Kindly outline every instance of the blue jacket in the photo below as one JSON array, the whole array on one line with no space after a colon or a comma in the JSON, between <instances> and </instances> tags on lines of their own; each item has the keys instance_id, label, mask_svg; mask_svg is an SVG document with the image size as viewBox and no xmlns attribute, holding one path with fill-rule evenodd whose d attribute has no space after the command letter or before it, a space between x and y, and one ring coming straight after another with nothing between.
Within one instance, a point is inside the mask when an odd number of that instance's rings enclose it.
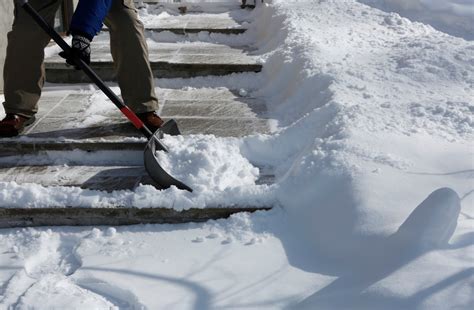
<instances>
[{"instance_id":1,"label":"blue jacket","mask_svg":"<svg viewBox=\"0 0 474 310\"><path fill-rule=\"evenodd\" d=\"M102 24L110 9L113 0L80 0L76 9L74 13L70 27L71 34L80 34L85 36L92 40L95 35L101 30Z\"/></svg>"}]
</instances>

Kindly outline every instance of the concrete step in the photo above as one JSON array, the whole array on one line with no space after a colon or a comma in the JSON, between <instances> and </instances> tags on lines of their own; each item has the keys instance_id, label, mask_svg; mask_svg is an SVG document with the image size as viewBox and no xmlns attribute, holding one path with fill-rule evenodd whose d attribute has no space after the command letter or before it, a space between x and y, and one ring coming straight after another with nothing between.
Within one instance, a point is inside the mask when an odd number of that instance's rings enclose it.
<instances>
[{"instance_id":1,"label":"concrete step","mask_svg":"<svg viewBox=\"0 0 474 310\"><path fill-rule=\"evenodd\" d=\"M250 56L248 52L243 49L230 47L225 45L201 42L185 43L159 43L149 40L149 57L154 76L158 78L184 78L213 75L218 76L246 72L258 72L262 71L262 65L258 63L255 57ZM112 81L116 80L114 67L112 59L107 35L102 34L92 43L92 57L91 66L101 78L107 81ZM45 59L45 65L47 76L47 81L54 83L89 83L90 81L85 74L66 65L64 59L55 54Z\"/></svg>"},{"instance_id":2,"label":"concrete step","mask_svg":"<svg viewBox=\"0 0 474 310\"><path fill-rule=\"evenodd\" d=\"M206 2L198 1L188 1L182 0L178 1L162 0L145 0L143 1L135 1L135 6L138 8L142 8L144 3L145 4L153 8L162 8L173 9L177 11L179 7L186 7L186 13L220 13L232 11L241 10L241 3L237 2L219 1ZM254 8L254 5L249 5L248 8ZM255 4L251 1L247 1L253 4Z\"/></svg>"},{"instance_id":3,"label":"concrete step","mask_svg":"<svg viewBox=\"0 0 474 310\"><path fill-rule=\"evenodd\" d=\"M125 119L112 103L104 98L98 98L92 93L70 91L57 93L45 91L39 103L39 110L36 123L26 129L20 138L0 139L0 155L5 156L9 155L33 153L40 151L60 150L60 151L77 149L89 151L106 150L143 150L146 142L139 132ZM257 133L270 133L270 126L265 103L258 99L240 96L236 90L223 89L200 89L186 90L158 89L157 93L161 104L160 113L165 120L172 118L177 120L183 135L196 134L212 134L223 137L240 137Z\"/></svg>"},{"instance_id":4,"label":"concrete step","mask_svg":"<svg viewBox=\"0 0 474 310\"><path fill-rule=\"evenodd\" d=\"M124 118L111 103L92 92L82 91L50 92L46 90L43 94L36 123L28 128L20 138L0 139L0 179L4 182L33 183L48 187L53 186L69 186L101 191L134 190L140 183L156 186L143 167L142 152L146 141ZM183 134L212 134L225 137L240 137L257 133L268 133L270 129L265 103L257 99L240 96L237 92L226 89L166 90L160 89L158 93L161 103L160 114L166 120L172 118L177 120ZM181 211L161 207L141 209L132 207L116 206L112 208L53 208L0 208L0 228L43 226L78 226L156 224L172 224L204 221L223 218L239 212L252 212L272 209L268 207L214 205L204 209L192 209ZM217 76L243 72L260 72L262 67L245 47L237 48L224 45L199 42L191 43L158 43L149 39L150 60L154 76L158 78L182 78L213 75ZM153 17L145 23L149 32L169 31L178 34L205 32L228 34L241 34L247 30L232 16L243 16L239 13L187 15L157 19ZM93 69L106 81L115 81L115 74L109 47L108 33L103 33L94 40L92 64ZM66 66L63 59L57 56L52 56L45 59L47 81L55 83L89 83L89 79L82 73ZM104 162L89 163L82 158L83 153L67 152L76 149L91 151L94 157L107 151ZM274 177L270 170L262 169L258 184L274 184ZM214 10L214 6L200 6L188 5L188 12ZM65 164L59 164L53 153L61 157ZM43 151L55 151L44 156ZM75 153L77 158L68 158Z\"/></svg>"},{"instance_id":5,"label":"concrete step","mask_svg":"<svg viewBox=\"0 0 474 310\"><path fill-rule=\"evenodd\" d=\"M125 208L118 207L114 208L0 208L0 228L28 227L43 226L95 226L104 225L111 226L145 224L174 224L194 222L203 222L215 219L227 218L233 214L240 212L252 212L269 210L272 208L238 207L222 207L199 209L192 209L181 211L165 208Z\"/></svg>"},{"instance_id":6,"label":"concrete step","mask_svg":"<svg viewBox=\"0 0 474 310\"><path fill-rule=\"evenodd\" d=\"M245 33L248 30L244 28L207 28L203 27L185 28L171 28L151 26L146 28L146 31L154 33L167 32L165 31L171 32L175 34L182 35L193 33L205 32L214 33L218 33L228 35L236 35ZM106 28L102 30L108 31L108 29Z\"/></svg>"},{"instance_id":7,"label":"concrete step","mask_svg":"<svg viewBox=\"0 0 474 310\"><path fill-rule=\"evenodd\" d=\"M193 13L181 15L180 14L169 16L169 14L164 15L142 14L140 17L145 26L147 31L154 32L160 32L167 31L178 34L196 33L203 32L227 34L243 34L247 29L241 25L242 14L232 14L232 12L228 12L226 13L217 14L201 13ZM103 30L108 31L106 27ZM240 15L234 17L233 15Z\"/></svg>"},{"instance_id":8,"label":"concrete step","mask_svg":"<svg viewBox=\"0 0 474 310\"><path fill-rule=\"evenodd\" d=\"M0 163L0 179L4 182L15 182L18 184L24 184L34 182L43 186L68 186L79 187L83 189L96 190L111 192L115 190L134 190L139 184L151 185L158 187L149 176L143 165L57 165L53 164L47 165L36 165L16 163L12 162L8 163ZM269 171L262 169L261 175L255 184L270 184L274 183L274 175ZM112 161L123 156L123 152L118 151L107 154ZM136 152L136 161L140 161L144 155L140 152ZM42 161L47 161L49 158L43 158ZM63 153L65 158L67 158L67 153Z\"/></svg>"}]
</instances>

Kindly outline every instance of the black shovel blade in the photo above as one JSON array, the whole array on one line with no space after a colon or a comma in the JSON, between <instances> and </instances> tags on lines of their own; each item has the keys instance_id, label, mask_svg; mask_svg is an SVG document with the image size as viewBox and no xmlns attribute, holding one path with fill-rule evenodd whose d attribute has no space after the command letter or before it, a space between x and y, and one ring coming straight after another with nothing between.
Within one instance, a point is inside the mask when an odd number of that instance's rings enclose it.
<instances>
[{"instance_id":1,"label":"black shovel blade","mask_svg":"<svg viewBox=\"0 0 474 310\"><path fill-rule=\"evenodd\" d=\"M162 139L163 138L165 134L173 136L176 136L181 135L181 132L176 121L174 119L170 119L162 125L162 127L157 130L154 135L160 139ZM167 151L167 148L160 142L158 146L157 147L158 149L162 149Z\"/></svg>"},{"instance_id":2,"label":"black shovel blade","mask_svg":"<svg viewBox=\"0 0 474 310\"><path fill-rule=\"evenodd\" d=\"M157 149L167 151L166 146L159 140L163 133L159 129L150 139L145 149L144 154L144 162L146 170L150 176L161 188L165 189L171 187L173 185L182 190L193 191L189 186L178 180L173 177L164 170L159 163L156 154Z\"/></svg>"},{"instance_id":3,"label":"black shovel blade","mask_svg":"<svg viewBox=\"0 0 474 310\"><path fill-rule=\"evenodd\" d=\"M171 119L166 122L163 125L159 130L160 131L165 134L171 135L172 136L176 136L181 135L177 122L173 119Z\"/></svg>"}]
</instances>

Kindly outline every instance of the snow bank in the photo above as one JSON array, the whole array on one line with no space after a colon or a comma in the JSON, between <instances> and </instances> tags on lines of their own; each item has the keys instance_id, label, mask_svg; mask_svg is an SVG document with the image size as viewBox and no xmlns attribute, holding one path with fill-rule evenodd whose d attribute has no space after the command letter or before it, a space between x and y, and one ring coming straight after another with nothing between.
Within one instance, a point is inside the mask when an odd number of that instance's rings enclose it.
<instances>
[{"instance_id":1,"label":"snow bank","mask_svg":"<svg viewBox=\"0 0 474 310\"><path fill-rule=\"evenodd\" d=\"M470 0L358 0L361 2L389 12L397 12L401 15L409 18L415 21L419 21L428 24L441 31L470 40L474 40L474 2Z\"/></svg>"},{"instance_id":2,"label":"snow bank","mask_svg":"<svg viewBox=\"0 0 474 310\"><path fill-rule=\"evenodd\" d=\"M467 288L472 278L472 270L464 273L465 259L472 260L472 241L458 248L457 241L472 235L472 186L474 125L473 121L474 69L471 57L474 47L470 42L443 34L424 24L412 22L395 13L384 13L350 0L304 1L285 1L281 0L256 11L254 27L265 64L263 73L267 81L256 94L266 98L271 115L283 128L273 136L246 138L243 153L254 163L277 166L277 198L290 217L290 229L313 250L314 263L309 266L292 255L291 245L285 245L291 265L305 270L339 276L337 280L299 303L295 308L312 309L398 309L407 308L442 309L473 304ZM460 277L451 278L459 289L445 286L438 291L426 293L425 288L435 286L443 281L431 277L431 273L443 273L455 265ZM460 250L449 254L442 250L453 246Z\"/></svg>"},{"instance_id":3,"label":"snow bank","mask_svg":"<svg viewBox=\"0 0 474 310\"><path fill-rule=\"evenodd\" d=\"M254 163L277 166L278 187L277 197L294 220L296 229L323 255L339 259L352 259L372 251L373 245L393 234L423 200L439 188L448 186L458 192L469 193L469 172L472 168L470 141L473 137L472 107L474 72L471 57L473 46L463 40L443 35L429 27L403 18L396 14L381 13L357 2L348 0L319 2L303 1L273 1L273 5L257 10L253 27L260 41L259 47L266 65L263 72L267 81L257 94L267 99L271 115L284 127L277 135L245 138L244 153ZM423 227L452 227L451 220L441 218L442 222L428 220Z\"/></svg>"}]
</instances>

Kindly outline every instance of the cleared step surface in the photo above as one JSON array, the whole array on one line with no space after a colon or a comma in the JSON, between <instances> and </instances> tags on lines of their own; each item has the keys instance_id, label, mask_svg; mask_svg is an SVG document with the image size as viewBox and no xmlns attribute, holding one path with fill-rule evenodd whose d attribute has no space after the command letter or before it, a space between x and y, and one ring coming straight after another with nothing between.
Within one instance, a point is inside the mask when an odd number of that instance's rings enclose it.
<instances>
[{"instance_id":1,"label":"cleared step surface","mask_svg":"<svg viewBox=\"0 0 474 310\"><path fill-rule=\"evenodd\" d=\"M186 1L182 0L178 2L158 0L147 0L143 1L135 1L135 6L138 8L142 7L144 3L155 8L168 8L176 10L180 7L186 6L187 12L200 13L210 13L208 12L218 13L241 10L241 4L237 1L233 3L224 1L201 2L193 1ZM248 6L248 8L252 8L252 6Z\"/></svg>"},{"instance_id":2,"label":"cleared step surface","mask_svg":"<svg viewBox=\"0 0 474 310\"><path fill-rule=\"evenodd\" d=\"M26 129L20 138L0 139L1 156L23 154L44 150L66 150L79 149L91 151L96 150L143 150L146 142L139 132L125 119L112 103L99 100L95 101L90 93L78 93L74 92L58 95L49 95L46 91L39 104L39 110L36 123ZM265 103L258 99L239 96L238 92L223 88L221 89L200 89L188 90L158 89L158 95L161 106L160 114L166 119L175 118L178 122L183 135L194 134L212 134L223 137L239 137L259 133L268 133L270 129ZM102 108L106 104L110 108Z\"/></svg>"},{"instance_id":3,"label":"cleared step surface","mask_svg":"<svg viewBox=\"0 0 474 310\"><path fill-rule=\"evenodd\" d=\"M118 207L114 208L40 208L36 209L24 208L0 208L0 228L26 227L43 226L90 226L107 225L111 226L143 224L175 224L193 222L203 222L214 219L227 218L231 215L240 212L253 212L261 210L270 210L270 208L256 208L252 207L244 208L221 208L191 209L183 211L178 211L166 208L123 208Z\"/></svg>"},{"instance_id":4,"label":"cleared step surface","mask_svg":"<svg viewBox=\"0 0 474 310\"><path fill-rule=\"evenodd\" d=\"M136 188L140 183L145 184L151 184L155 185L146 172L143 166L79 166L58 166L54 165L48 166L27 166L29 165L10 166L6 165L5 167L0 167L0 177L3 182L15 182L19 184L30 183L32 179L36 183L46 186L73 186L85 189L110 191L132 189ZM137 154L138 158L141 155Z\"/></svg>"},{"instance_id":5,"label":"cleared step surface","mask_svg":"<svg viewBox=\"0 0 474 310\"><path fill-rule=\"evenodd\" d=\"M262 69L262 65L258 63L254 57L250 56L245 50L231 47L224 45L200 42L188 43L155 43L149 43L150 62L154 76L157 78L184 78L200 76L218 75L225 75L233 73L252 72L260 72ZM75 70L71 67L66 65L65 61L57 55L54 55L45 59L45 65L47 76L47 81L55 83L87 83L91 81L81 71ZM92 55L91 66L102 79L109 81L115 80L115 72L108 40L100 39L92 43Z\"/></svg>"},{"instance_id":6,"label":"cleared step surface","mask_svg":"<svg viewBox=\"0 0 474 310\"><path fill-rule=\"evenodd\" d=\"M203 13L199 14L191 13L191 14L164 16L154 16L149 14L143 15L140 17L144 24L147 31L158 32L169 31L176 34L196 33L204 31L210 33L233 34L243 34L247 29L242 26L241 23L231 16L233 14L207 14ZM105 32L109 30L104 27Z\"/></svg>"},{"instance_id":7,"label":"cleared step surface","mask_svg":"<svg viewBox=\"0 0 474 310\"><path fill-rule=\"evenodd\" d=\"M143 151L146 141L137 130L126 121L118 110L109 102L93 93L81 92L50 92L46 91L40 102L36 123L27 129L20 138L0 139L0 179L5 182L13 181L20 184L33 182L46 186L74 186L86 189L110 191L135 188L140 184L148 184L157 186L149 177L143 167ZM269 123L265 104L258 99L239 96L238 92L223 88L204 88L191 90L157 89L161 104L160 114L167 118L176 118L184 134L207 133L227 137L269 132ZM68 158L67 167L46 156L46 162L40 159L42 155L41 151L70 151L76 149L93 152L91 156L99 156L94 151L112 151L104 158L111 158L104 162L89 163L71 158L67 154L61 158ZM272 184L275 179L271 171L262 171L257 184ZM33 160L28 159L18 162L18 154L36 155ZM131 155L124 160L124 151L132 151Z\"/></svg>"},{"instance_id":8,"label":"cleared step surface","mask_svg":"<svg viewBox=\"0 0 474 310\"><path fill-rule=\"evenodd\" d=\"M147 28L147 31L154 33L158 33L167 31L176 34L180 35L184 35L190 33L209 32L209 33L232 34L244 34L247 30L243 28L212 28L212 29L200 27L196 26L191 28L175 28L159 26L152 26ZM103 30L108 31L107 28Z\"/></svg>"},{"instance_id":9,"label":"cleared step surface","mask_svg":"<svg viewBox=\"0 0 474 310\"><path fill-rule=\"evenodd\" d=\"M132 190L141 184L157 186L150 178L142 165L111 165L103 166L99 165L95 166L79 165L74 166L54 165L38 165L6 164L0 164L0 180L3 182L15 182L19 184L31 183L33 179L35 183L45 186L73 186L85 189L106 191L110 192L116 190ZM263 169L257 184L269 184L273 183L274 177L270 172ZM138 152L136 153L138 161L143 154Z\"/></svg>"}]
</instances>

